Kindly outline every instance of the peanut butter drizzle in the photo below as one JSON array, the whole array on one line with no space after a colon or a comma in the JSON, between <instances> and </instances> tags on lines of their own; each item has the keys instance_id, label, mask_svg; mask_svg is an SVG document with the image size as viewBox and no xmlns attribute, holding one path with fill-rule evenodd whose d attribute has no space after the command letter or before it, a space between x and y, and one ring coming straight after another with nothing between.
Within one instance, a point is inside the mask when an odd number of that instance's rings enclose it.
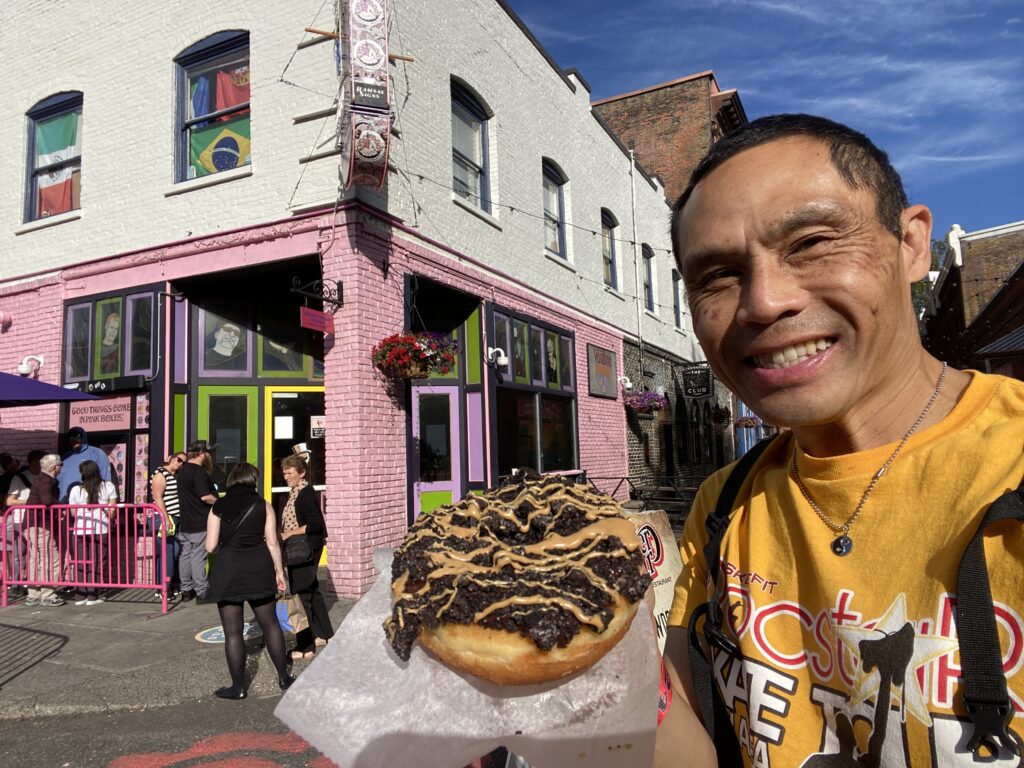
<instances>
[{"instance_id":1,"label":"peanut butter drizzle","mask_svg":"<svg viewBox=\"0 0 1024 768\"><path fill-rule=\"evenodd\" d=\"M587 565L594 558L627 558L639 547L634 524L622 517L616 502L592 487L549 481L525 481L514 496L506 489L467 498L453 506L445 506L421 517L407 535L402 551L425 541L424 555L432 568L419 588L408 592L408 572L398 575L394 581L395 613L404 627L406 611L415 613L429 605L435 616L441 621L457 598L460 590L472 585L491 591L506 591L507 596L499 598L474 613L473 621L479 622L496 611L516 607L515 616L536 608L556 607L572 614L579 623L603 633L611 613L581 596L557 586L558 579L576 569L582 572L588 585L607 594L614 603L616 589ZM541 515L549 517L548 530L555 530L563 513L570 509L581 514L585 524L571 534L550 534L534 544L504 543L491 529L503 521L513 524L505 528L526 534ZM477 546L462 552L445 543L451 538L474 542ZM600 545L615 536L622 544L609 551L596 551ZM454 521L458 517L475 520L478 525L469 527ZM544 575L545 581L523 578L527 572ZM395 632L391 619L384 625L390 637ZM492 565L472 563L478 558Z\"/></svg>"}]
</instances>

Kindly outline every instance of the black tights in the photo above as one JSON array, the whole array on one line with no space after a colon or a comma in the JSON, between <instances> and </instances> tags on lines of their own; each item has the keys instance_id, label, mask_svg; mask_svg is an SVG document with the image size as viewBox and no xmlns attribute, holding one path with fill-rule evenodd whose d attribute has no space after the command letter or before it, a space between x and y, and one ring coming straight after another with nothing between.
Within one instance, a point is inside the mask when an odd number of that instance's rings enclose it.
<instances>
[{"instance_id":1,"label":"black tights","mask_svg":"<svg viewBox=\"0 0 1024 768\"><path fill-rule=\"evenodd\" d=\"M240 692L245 690L244 678L246 654L243 633L243 602L217 602L218 609L222 623L225 639L225 653L232 683L232 689ZM265 645L277 672L279 681L287 680L288 676L284 637L276 615L276 600L272 597L261 600L250 600L249 604L263 633Z\"/></svg>"}]
</instances>

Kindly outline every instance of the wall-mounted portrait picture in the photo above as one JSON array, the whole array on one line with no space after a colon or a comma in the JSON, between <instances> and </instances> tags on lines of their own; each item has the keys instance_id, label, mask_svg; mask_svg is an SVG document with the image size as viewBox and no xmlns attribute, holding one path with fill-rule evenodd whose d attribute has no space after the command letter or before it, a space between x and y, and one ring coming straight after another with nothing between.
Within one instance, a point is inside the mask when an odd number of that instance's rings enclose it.
<instances>
[{"instance_id":1,"label":"wall-mounted portrait picture","mask_svg":"<svg viewBox=\"0 0 1024 768\"><path fill-rule=\"evenodd\" d=\"M97 378L107 378L119 375L121 370L120 362L122 345L122 309L120 298L96 302L96 326L97 341L95 349L95 369Z\"/></svg>"},{"instance_id":2,"label":"wall-mounted portrait picture","mask_svg":"<svg viewBox=\"0 0 1024 768\"><path fill-rule=\"evenodd\" d=\"M230 317L209 309L200 310L199 326L199 337L202 341L203 347L199 362L200 374L206 376L245 376L251 374L252 343L251 334L245 324L234 317Z\"/></svg>"}]
</instances>

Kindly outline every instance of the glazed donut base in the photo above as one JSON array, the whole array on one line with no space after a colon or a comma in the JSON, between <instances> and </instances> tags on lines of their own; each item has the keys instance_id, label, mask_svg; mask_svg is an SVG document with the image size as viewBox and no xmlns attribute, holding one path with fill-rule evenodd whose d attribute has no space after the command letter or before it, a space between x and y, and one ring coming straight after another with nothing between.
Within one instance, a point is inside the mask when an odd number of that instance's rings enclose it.
<instances>
[{"instance_id":1,"label":"glazed donut base","mask_svg":"<svg viewBox=\"0 0 1024 768\"><path fill-rule=\"evenodd\" d=\"M630 604L620 599L613 618L606 630L600 634L584 626L566 647L555 647L546 651L539 649L532 639L519 634L472 624L468 625L443 623L435 629L423 629L419 637L421 644L444 663L453 668L499 685L520 685L541 683L555 680L589 668L608 652L627 631L640 603Z\"/></svg>"}]
</instances>

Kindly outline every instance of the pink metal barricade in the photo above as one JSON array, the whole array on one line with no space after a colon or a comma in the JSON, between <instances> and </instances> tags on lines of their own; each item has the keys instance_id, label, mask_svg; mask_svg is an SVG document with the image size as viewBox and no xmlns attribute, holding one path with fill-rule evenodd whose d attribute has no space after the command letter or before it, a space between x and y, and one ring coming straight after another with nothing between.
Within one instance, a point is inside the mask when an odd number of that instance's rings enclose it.
<instances>
[{"instance_id":1,"label":"pink metal barricade","mask_svg":"<svg viewBox=\"0 0 1024 768\"><path fill-rule=\"evenodd\" d=\"M162 613L167 611L169 579L166 575L167 541L161 533L169 525L162 511L153 504L117 504L113 505L67 505L39 506L17 505L8 508L3 515L0 531L0 552L4 558L0 574L0 607L7 607L7 586L46 587L67 587L87 589L146 589L160 592Z\"/></svg>"}]
</instances>

